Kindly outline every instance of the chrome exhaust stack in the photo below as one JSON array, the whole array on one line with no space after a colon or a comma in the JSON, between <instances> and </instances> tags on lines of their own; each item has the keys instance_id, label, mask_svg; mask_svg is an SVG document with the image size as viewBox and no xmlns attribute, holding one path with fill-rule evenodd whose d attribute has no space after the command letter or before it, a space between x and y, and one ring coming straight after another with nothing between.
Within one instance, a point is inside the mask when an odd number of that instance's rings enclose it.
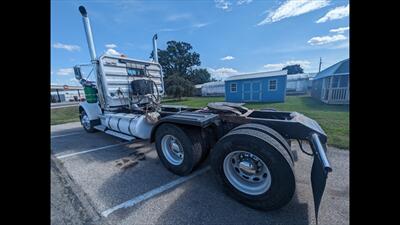
<instances>
[{"instance_id":1,"label":"chrome exhaust stack","mask_svg":"<svg viewBox=\"0 0 400 225\"><path fill-rule=\"evenodd\" d=\"M95 71L96 77L97 87L99 99L99 102L101 106L101 108L105 108L106 104L106 99L103 93L105 93L104 88L102 85L103 83L102 78L99 72L99 67L97 57L95 49L91 27L87 12L84 6L79 6L79 10L81 14L87 41L92 64L93 66L93 71Z\"/></svg>"},{"instance_id":2,"label":"chrome exhaust stack","mask_svg":"<svg viewBox=\"0 0 400 225\"><path fill-rule=\"evenodd\" d=\"M157 63L158 63L158 58L157 43L157 39L158 37L156 33L153 37L153 61Z\"/></svg>"},{"instance_id":3,"label":"chrome exhaust stack","mask_svg":"<svg viewBox=\"0 0 400 225\"><path fill-rule=\"evenodd\" d=\"M79 10L82 16L87 41L90 54L90 55L92 62L96 60L97 58L92 34L91 27L89 19L87 15L87 12L84 6L79 6Z\"/></svg>"},{"instance_id":4,"label":"chrome exhaust stack","mask_svg":"<svg viewBox=\"0 0 400 225\"><path fill-rule=\"evenodd\" d=\"M158 58L157 41L158 37L157 34L155 34L152 39L153 43L153 61L156 63L160 63L158 62ZM163 97L165 92L164 88L163 73L162 67L161 70L161 87L162 89L160 93Z\"/></svg>"}]
</instances>

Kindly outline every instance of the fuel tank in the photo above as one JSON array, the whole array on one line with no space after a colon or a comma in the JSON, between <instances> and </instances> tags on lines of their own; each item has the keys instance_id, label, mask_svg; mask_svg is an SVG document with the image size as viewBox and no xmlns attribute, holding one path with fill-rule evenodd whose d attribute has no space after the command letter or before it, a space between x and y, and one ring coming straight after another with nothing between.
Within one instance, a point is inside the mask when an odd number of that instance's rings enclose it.
<instances>
[{"instance_id":1,"label":"fuel tank","mask_svg":"<svg viewBox=\"0 0 400 225\"><path fill-rule=\"evenodd\" d=\"M101 119L101 123L109 129L129 135L142 139L149 139L153 125L147 121L145 115L137 114L116 113L114 114L105 114Z\"/></svg>"}]
</instances>

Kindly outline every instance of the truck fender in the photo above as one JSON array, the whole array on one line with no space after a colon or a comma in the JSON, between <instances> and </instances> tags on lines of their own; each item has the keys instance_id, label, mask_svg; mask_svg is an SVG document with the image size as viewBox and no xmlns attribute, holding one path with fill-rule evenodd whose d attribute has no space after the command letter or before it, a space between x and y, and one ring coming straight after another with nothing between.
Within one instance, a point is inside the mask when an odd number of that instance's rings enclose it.
<instances>
[{"instance_id":1,"label":"truck fender","mask_svg":"<svg viewBox=\"0 0 400 225\"><path fill-rule=\"evenodd\" d=\"M218 119L218 115L210 113L203 113L185 112L181 112L179 113L173 114L165 117L159 120L153 127L151 133L150 139L150 143L154 142L155 140L155 132L159 126L163 123L170 123L178 125L189 126L197 127L201 128L205 128L216 122Z\"/></svg>"},{"instance_id":2,"label":"truck fender","mask_svg":"<svg viewBox=\"0 0 400 225\"><path fill-rule=\"evenodd\" d=\"M161 125L165 123L170 123L176 125L191 126L198 127L202 128L199 126L194 125L192 124L182 123L174 121L174 122L166 120L159 120L153 127L151 131L150 138L150 143L153 143L155 140L155 135L157 128Z\"/></svg>"},{"instance_id":3,"label":"truck fender","mask_svg":"<svg viewBox=\"0 0 400 225\"><path fill-rule=\"evenodd\" d=\"M79 111L80 113L83 109L85 111L88 116L90 120L95 120L99 119L99 115L103 114L102 113L101 109L98 103L89 103L86 101L79 103Z\"/></svg>"}]
</instances>

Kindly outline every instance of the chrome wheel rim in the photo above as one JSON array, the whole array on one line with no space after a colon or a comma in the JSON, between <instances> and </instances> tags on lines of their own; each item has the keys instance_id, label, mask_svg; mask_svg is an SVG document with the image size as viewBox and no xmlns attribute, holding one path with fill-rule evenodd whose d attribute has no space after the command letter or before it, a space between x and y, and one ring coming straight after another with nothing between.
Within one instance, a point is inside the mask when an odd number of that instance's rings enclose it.
<instances>
[{"instance_id":1,"label":"chrome wheel rim","mask_svg":"<svg viewBox=\"0 0 400 225\"><path fill-rule=\"evenodd\" d=\"M90 129L90 121L87 115L85 114L83 114L81 121L82 125L87 129Z\"/></svg>"},{"instance_id":2,"label":"chrome wheel rim","mask_svg":"<svg viewBox=\"0 0 400 225\"><path fill-rule=\"evenodd\" d=\"M164 155L168 162L174 165L178 165L182 164L184 157L184 153L183 148L180 142L175 136L171 135L166 135L162 138L161 143L161 148Z\"/></svg>"},{"instance_id":3,"label":"chrome wheel rim","mask_svg":"<svg viewBox=\"0 0 400 225\"><path fill-rule=\"evenodd\" d=\"M266 164L256 155L246 151L233 151L226 156L223 163L223 167L224 173L229 182L238 190L246 194L251 195L259 195L265 193L270 188L271 184L271 175L269 170Z\"/></svg>"}]
</instances>

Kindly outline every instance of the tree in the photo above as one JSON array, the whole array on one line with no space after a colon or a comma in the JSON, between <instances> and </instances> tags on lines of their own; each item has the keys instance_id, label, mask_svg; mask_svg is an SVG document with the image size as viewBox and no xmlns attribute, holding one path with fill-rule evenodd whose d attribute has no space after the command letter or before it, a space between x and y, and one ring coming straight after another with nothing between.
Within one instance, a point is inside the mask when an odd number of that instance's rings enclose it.
<instances>
[{"instance_id":1,"label":"tree","mask_svg":"<svg viewBox=\"0 0 400 225\"><path fill-rule=\"evenodd\" d=\"M183 42L171 41L167 41L167 48L164 50L157 49L158 55L158 60L163 70L165 87L167 95L180 98L183 96L192 96L194 89L194 84L202 83L210 81L210 75L207 70L203 69L193 69L194 66L201 66L200 55L192 50L193 48L189 43ZM153 50L150 55L150 58L153 58Z\"/></svg>"},{"instance_id":2,"label":"tree","mask_svg":"<svg viewBox=\"0 0 400 225\"><path fill-rule=\"evenodd\" d=\"M298 64L293 64L295 65L290 65L286 66L283 68L281 69L284 70L288 70L288 74L287 72L288 76L289 74L293 74L304 73L304 72L300 65Z\"/></svg>"},{"instance_id":3,"label":"tree","mask_svg":"<svg viewBox=\"0 0 400 225\"><path fill-rule=\"evenodd\" d=\"M168 41L166 50L162 50L158 49L158 58L159 62L163 69L164 74L165 78L171 75L176 74L180 75L186 78L188 75L188 73L192 66L200 66L201 62L200 61L200 55L193 51L192 53L192 47L189 43L183 42L172 41ZM152 50L150 57L153 58L153 52Z\"/></svg>"},{"instance_id":4,"label":"tree","mask_svg":"<svg viewBox=\"0 0 400 225\"><path fill-rule=\"evenodd\" d=\"M197 84L202 84L208 82L210 82L210 78L211 76L209 72L205 69L194 69L189 72L188 78L192 83L196 85Z\"/></svg>"},{"instance_id":5,"label":"tree","mask_svg":"<svg viewBox=\"0 0 400 225\"><path fill-rule=\"evenodd\" d=\"M194 85L188 80L184 78L180 75L175 73L165 78L164 82L166 87L166 91L167 95L172 96L175 98L181 99L181 97L186 96L191 96L193 93L194 89Z\"/></svg>"}]
</instances>

